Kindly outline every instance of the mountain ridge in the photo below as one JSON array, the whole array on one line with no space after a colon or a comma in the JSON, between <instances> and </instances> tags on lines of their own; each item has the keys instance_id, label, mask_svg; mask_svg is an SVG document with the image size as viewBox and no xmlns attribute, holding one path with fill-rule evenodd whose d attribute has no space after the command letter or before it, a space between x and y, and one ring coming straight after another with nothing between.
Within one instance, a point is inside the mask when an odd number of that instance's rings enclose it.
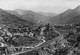
<instances>
[{"instance_id":1,"label":"mountain ridge","mask_svg":"<svg viewBox=\"0 0 80 55\"><path fill-rule=\"evenodd\" d=\"M0 9L0 24L3 24L9 26L17 26L15 27L23 25L21 26L29 26L35 24L28 21L21 19L18 17L14 15L9 13L2 9Z\"/></svg>"},{"instance_id":2,"label":"mountain ridge","mask_svg":"<svg viewBox=\"0 0 80 55\"><path fill-rule=\"evenodd\" d=\"M35 22L35 23L47 23L47 20L49 20L49 18L53 17L54 15L49 16L48 15L46 16L46 15L40 14L39 12L35 12L30 10L21 10L21 9L17 9L12 11L6 11L10 13L18 16L21 17L23 19L28 21ZM22 13L22 14L21 13ZM21 14L21 15L20 14Z\"/></svg>"},{"instance_id":3,"label":"mountain ridge","mask_svg":"<svg viewBox=\"0 0 80 55\"><path fill-rule=\"evenodd\" d=\"M66 24L75 17L79 15L80 15L80 6L79 6L74 9L69 9L66 11L54 17L50 18L49 22L52 24Z\"/></svg>"}]
</instances>

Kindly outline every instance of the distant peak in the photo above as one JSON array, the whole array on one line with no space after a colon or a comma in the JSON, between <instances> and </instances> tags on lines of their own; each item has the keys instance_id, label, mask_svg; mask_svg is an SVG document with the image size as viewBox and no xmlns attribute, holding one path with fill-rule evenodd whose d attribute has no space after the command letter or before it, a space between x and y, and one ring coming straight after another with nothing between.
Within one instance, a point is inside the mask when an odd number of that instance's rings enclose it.
<instances>
[{"instance_id":1,"label":"distant peak","mask_svg":"<svg viewBox=\"0 0 80 55\"><path fill-rule=\"evenodd\" d=\"M15 11L23 11L23 9L15 9Z\"/></svg>"},{"instance_id":2,"label":"distant peak","mask_svg":"<svg viewBox=\"0 0 80 55\"><path fill-rule=\"evenodd\" d=\"M4 11L4 10L0 8L0 11Z\"/></svg>"},{"instance_id":3,"label":"distant peak","mask_svg":"<svg viewBox=\"0 0 80 55\"><path fill-rule=\"evenodd\" d=\"M32 13L32 10L28 10L22 9L16 9L13 11L24 11L22 12L31 11Z\"/></svg>"},{"instance_id":4,"label":"distant peak","mask_svg":"<svg viewBox=\"0 0 80 55\"><path fill-rule=\"evenodd\" d=\"M76 10L80 10L80 5L75 8Z\"/></svg>"},{"instance_id":5,"label":"distant peak","mask_svg":"<svg viewBox=\"0 0 80 55\"><path fill-rule=\"evenodd\" d=\"M72 9L68 9L67 11L72 11Z\"/></svg>"},{"instance_id":6,"label":"distant peak","mask_svg":"<svg viewBox=\"0 0 80 55\"><path fill-rule=\"evenodd\" d=\"M21 15L25 12L24 11L20 9L18 9L14 10L14 11Z\"/></svg>"},{"instance_id":7,"label":"distant peak","mask_svg":"<svg viewBox=\"0 0 80 55\"><path fill-rule=\"evenodd\" d=\"M62 13L69 13L73 10L71 9L69 9L64 12Z\"/></svg>"},{"instance_id":8,"label":"distant peak","mask_svg":"<svg viewBox=\"0 0 80 55\"><path fill-rule=\"evenodd\" d=\"M20 9L15 9L14 11L21 15L29 13L33 13L33 11L32 10L28 10Z\"/></svg>"}]
</instances>

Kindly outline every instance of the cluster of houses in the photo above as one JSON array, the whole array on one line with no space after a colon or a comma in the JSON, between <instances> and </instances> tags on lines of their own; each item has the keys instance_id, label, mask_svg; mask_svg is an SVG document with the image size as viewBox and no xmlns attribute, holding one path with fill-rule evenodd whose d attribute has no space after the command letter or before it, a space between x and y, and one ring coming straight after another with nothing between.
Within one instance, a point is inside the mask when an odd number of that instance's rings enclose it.
<instances>
[{"instance_id":1,"label":"cluster of houses","mask_svg":"<svg viewBox=\"0 0 80 55\"><path fill-rule=\"evenodd\" d=\"M2 27L2 26L0 27L0 51L2 51L3 50L3 54L4 52L7 54L7 50L6 49L10 47L11 48L13 46L14 47L18 46L18 44L13 40L18 39L19 37L22 37L22 39L24 40L23 37L25 36L25 37L30 37L30 38L33 38L34 40L38 40L38 41L44 41L37 45L36 46L38 46L42 44L43 42L46 42L46 39L50 39L50 40L53 38L54 38L54 35L56 37L57 33L55 33L55 31L53 29L49 24L48 25L40 26L34 28L24 27L24 28L6 28L6 27ZM28 42L30 42L29 40ZM22 41L22 40L19 40ZM34 42L34 41L33 41ZM35 45L34 45L35 46ZM5 52L6 51L6 52ZM1 53L0 54L1 54Z\"/></svg>"}]
</instances>

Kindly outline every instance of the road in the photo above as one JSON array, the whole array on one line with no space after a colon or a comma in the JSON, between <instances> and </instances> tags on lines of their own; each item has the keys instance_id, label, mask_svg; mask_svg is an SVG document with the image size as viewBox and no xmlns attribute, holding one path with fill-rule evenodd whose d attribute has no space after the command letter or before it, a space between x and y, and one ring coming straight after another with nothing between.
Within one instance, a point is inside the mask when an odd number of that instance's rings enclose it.
<instances>
[{"instance_id":1,"label":"road","mask_svg":"<svg viewBox=\"0 0 80 55\"><path fill-rule=\"evenodd\" d=\"M59 36L53 39L46 42L45 41L45 40L42 41L44 42L37 45L37 46L31 49L22 51L20 52L15 53L11 54L7 54L10 55L15 55L27 52L34 50L36 50L42 47L48 46L49 44L55 42L53 41L59 40L63 38L63 35L59 32L54 29L55 32L59 34Z\"/></svg>"}]
</instances>

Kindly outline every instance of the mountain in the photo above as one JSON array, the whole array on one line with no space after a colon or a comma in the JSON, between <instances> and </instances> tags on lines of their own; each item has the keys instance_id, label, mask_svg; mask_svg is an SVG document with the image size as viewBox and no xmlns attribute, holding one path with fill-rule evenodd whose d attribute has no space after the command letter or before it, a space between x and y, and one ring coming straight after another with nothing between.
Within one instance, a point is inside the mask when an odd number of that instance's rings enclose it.
<instances>
[{"instance_id":1,"label":"mountain","mask_svg":"<svg viewBox=\"0 0 80 55\"><path fill-rule=\"evenodd\" d=\"M38 21L32 18L33 16L30 15L32 14L27 14L25 10L13 10L15 11L10 10L6 10L7 12L12 14L20 18L30 22L36 23ZM26 15L25 16L25 14L26 14Z\"/></svg>"},{"instance_id":2,"label":"mountain","mask_svg":"<svg viewBox=\"0 0 80 55\"><path fill-rule=\"evenodd\" d=\"M18 17L5 11L5 10L0 9L0 24L1 24L12 27L27 26L29 26L35 24L30 22L28 21L26 21L22 19L21 19Z\"/></svg>"},{"instance_id":3,"label":"mountain","mask_svg":"<svg viewBox=\"0 0 80 55\"><path fill-rule=\"evenodd\" d=\"M19 14L23 15L24 20L25 19L32 19L43 22L47 20L48 18L49 20L49 16L41 14L42 13L32 11L30 10L26 10L16 9L15 12L17 12ZM33 20L31 20L31 21L32 21Z\"/></svg>"},{"instance_id":4,"label":"mountain","mask_svg":"<svg viewBox=\"0 0 80 55\"><path fill-rule=\"evenodd\" d=\"M28 10L17 9L13 11L8 10L7 12L8 12L17 16L21 18L22 19L32 22L37 23L47 23L47 20L49 20L50 16L41 14L40 13L29 10ZM54 15L53 14L53 16L54 16Z\"/></svg>"},{"instance_id":5,"label":"mountain","mask_svg":"<svg viewBox=\"0 0 80 55\"><path fill-rule=\"evenodd\" d=\"M76 23L80 23L80 5L73 10L74 11L78 12L76 13L77 15L65 23L73 24Z\"/></svg>"},{"instance_id":6,"label":"mountain","mask_svg":"<svg viewBox=\"0 0 80 55\"><path fill-rule=\"evenodd\" d=\"M80 15L79 15L77 16L76 16L65 23L72 24L80 24Z\"/></svg>"},{"instance_id":7,"label":"mountain","mask_svg":"<svg viewBox=\"0 0 80 55\"><path fill-rule=\"evenodd\" d=\"M56 16L51 18L49 21L51 24L66 24L75 17L79 15L80 15L80 6L79 6L74 9L69 9L66 11Z\"/></svg>"},{"instance_id":8,"label":"mountain","mask_svg":"<svg viewBox=\"0 0 80 55\"><path fill-rule=\"evenodd\" d=\"M55 13L49 13L43 12L39 12L39 14L41 14L45 16L48 16L53 17L58 15Z\"/></svg>"}]
</instances>

